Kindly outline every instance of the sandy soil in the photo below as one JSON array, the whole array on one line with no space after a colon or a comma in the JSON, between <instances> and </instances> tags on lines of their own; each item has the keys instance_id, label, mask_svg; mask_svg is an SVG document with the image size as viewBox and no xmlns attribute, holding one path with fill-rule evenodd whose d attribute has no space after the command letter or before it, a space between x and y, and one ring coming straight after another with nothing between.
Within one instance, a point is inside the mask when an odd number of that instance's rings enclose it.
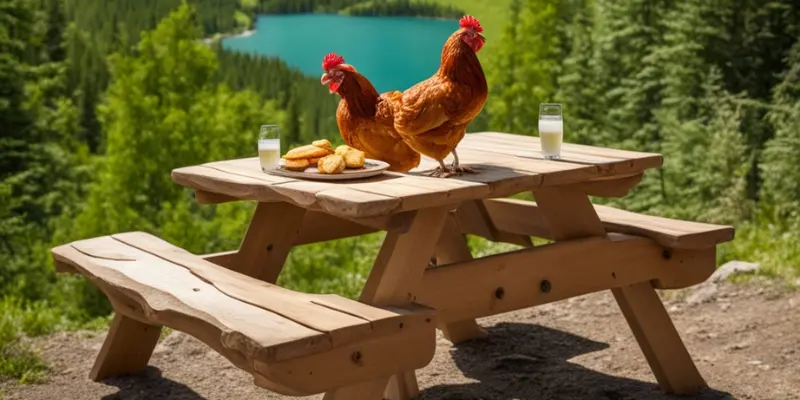
<instances>
[{"instance_id":1,"label":"sandy soil","mask_svg":"<svg viewBox=\"0 0 800 400\"><path fill-rule=\"evenodd\" d=\"M479 320L491 337L454 346L439 336L437 354L431 364L418 373L423 399L458 400L520 399L676 399L661 392L612 296L605 292ZM686 292L671 292L665 296L665 304L699 369L712 388L692 398L703 399L800 399L800 292L790 291L775 283L757 281L738 285L726 283L702 296L706 302L690 304ZM53 369L48 382L24 386L9 382L0 385L5 400L19 399L42 400L62 399L189 400L200 399L251 400L284 398L253 386L250 378L201 343L186 335L174 332L160 343L146 373L93 383L86 377L105 334L84 332L56 334L38 341L42 353Z\"/></svg>"}]
</instances>

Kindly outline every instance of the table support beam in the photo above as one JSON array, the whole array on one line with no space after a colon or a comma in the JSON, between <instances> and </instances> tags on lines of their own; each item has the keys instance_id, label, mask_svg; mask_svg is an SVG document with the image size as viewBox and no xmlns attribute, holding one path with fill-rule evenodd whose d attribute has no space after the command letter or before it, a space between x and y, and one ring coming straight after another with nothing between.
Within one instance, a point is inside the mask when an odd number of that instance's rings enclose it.
<instances>
[{"instance_id":1,"label":"table support beam","mask_svg":"<svg viewBox=\"0 0 800 400\"><path fill-rule=\"evenodd\" d=\"M656 378L663 390L680 394L691 394L707 385L692 360L670 318L654 289L651 282L642 282L628 288L611 290L614 295ZM557 241L604 235L605 229L592 204L584 188L579 185L569 185L561 187L543 188L535 191L534 196L550 231L552 237Z\"/></svg>"},{"instance_id":2,"label":"table support beam","mask_svg":"<svg viewBox=\"0 0 800 400\"><path fill-rule=\"evenodd\" d=\"M377 306L405 305L415 301L420 287L420 283L442 232L450 207L442 207L415 211L407 233L388 232L360 297L361 302ZM406 371L390 378L384 397L393 400L408 400L420 394L414 371Z\"/></svg>"},{"instance_id":3,"label":"table support beam","mask_svg":"<svg viewBox=\"0 0 800 400\"><path fill-rule=\"evenodd\" d=\"M252 218L235 259L231 261L227 267L236 271L266 282L275 283L282 269L289 252L297 238L306 210L289 203L259 203Z\"/></svg>"},{"instance_id":4,"label":"table support beam","mask_svg":"<svg viewBox=\"0 0 800 400\"><path fill-rule=\"evenodd\" d=\"M577 239L554 243L508 253L499 254L430 268L425 272L417 301L438 310L440 325L489 316L557 301L586 294L643 282L660 281L672 281L685 276L694 276L696 281L687 285L702 282L713 273L715 264L715 249L692 250L688 249L672 250L669 258L663 257L663 248L651 239L620 234L609 234L608 236ZM593 254L589 259L585 254Z\"/></svg>"},{"instance_id":5,"label":"table support beam","mask_svg":"<svg viewBox=\"0 0 800 400\"><path fill-rule=\"evenodd\" d=\"M448 217L440 239L436 247L435 256L437 265L442 265L460 262L471 261L473 257L466 241L466 237L462 233L455 215L451 213ZM453 343L458 343L473 339L486 337L488 335L486 331L481 328L473 318L460 321L455 321L447 323L440 322L439 327L442 331L445 337Z\"/></svg>"}]
</instances>

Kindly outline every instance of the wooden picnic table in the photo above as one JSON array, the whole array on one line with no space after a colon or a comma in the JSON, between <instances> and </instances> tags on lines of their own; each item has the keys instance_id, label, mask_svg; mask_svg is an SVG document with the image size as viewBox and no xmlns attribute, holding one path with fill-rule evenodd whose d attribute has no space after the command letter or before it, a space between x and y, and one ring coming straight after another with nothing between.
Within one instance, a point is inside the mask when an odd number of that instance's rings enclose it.
<instances>
[{"instance_id":1,"label":"wooden picnic table","mask_svg":"<svg viewBox=\"0 0 800 400\"><path fill-rule=\"evenodd\" d=\"M437 310L441 330L454 342L485 335L474 319L601 290L611 289L660 385L669 392L689 393L705 385L664 308L654 288L681 288L704 281L715 269L715 244L732 239L733 228L656 218L593 206L588 196L621 197L639 183L645 170L662 166L662 155L570 144L563 144L561 160L544 160L537 138L503 133L469 133L457 147L462 163L476 168L478 172L444 180L425 176L437 163L425 157L418 168L408 173L387 173L377 178L333 183L292 179L263 173L256 158L214 162L173 170L174 182L195 189L197 201L208 204L248 199L259 203L239 250L205 256L207 260L268 282L275 282L292 246L385 230L387 234L359 300L371 305L401 305L417 302ZM463 234L475 234L494 240L518 244L529 248L473 260ZM386 392L393 399L406 399L418 392L413 370L393 378ZM532 190L536 202L520 202L501 198ZM556 243L532 247L530 235L552 238ZM429 265L433 255L437 266ZM602 220L600 214L613 215Z\"/></svg>"}]
</instances>

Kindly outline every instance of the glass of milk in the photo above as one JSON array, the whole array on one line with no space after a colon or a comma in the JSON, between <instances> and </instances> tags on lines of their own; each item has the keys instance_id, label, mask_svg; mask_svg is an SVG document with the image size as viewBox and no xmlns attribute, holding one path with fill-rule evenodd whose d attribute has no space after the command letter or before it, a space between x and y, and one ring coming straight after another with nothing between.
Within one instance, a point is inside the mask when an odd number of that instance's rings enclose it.
<instances>
[{"instance_id":1,"label":"glass of milk","mask_svg":"<svg viewBox=\"0 0 800 400\"><path fill-rule=\"evenodd\" d=\"M280 140L279 125L261 125L258 141L258 151L260 163L263 172L267 172L273 170L278 167L280 159Z\"/></svg>"},{"instance_id":2,"label":"glass of milk","mask_svg":"<svg viewBox=\"0 0 800 400\"><path fill-rule=\"evenodd\" d=\"M539 120L538 124L541 150L546 159L556 159L560 158L561 147L563 140L563 131L562 108L562 104L540 104Z\"/></svg>"}]
</instances>

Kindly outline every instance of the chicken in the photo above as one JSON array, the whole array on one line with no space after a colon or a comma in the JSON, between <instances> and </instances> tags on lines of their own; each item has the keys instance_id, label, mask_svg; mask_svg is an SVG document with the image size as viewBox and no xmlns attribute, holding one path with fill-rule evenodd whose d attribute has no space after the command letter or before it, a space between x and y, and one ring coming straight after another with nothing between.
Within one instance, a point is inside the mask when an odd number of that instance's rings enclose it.
<instances>
[{"instance_id":1,"label":"chicken","mask_svg":"<svg viewBox=\"0 0 800 400\"><path fill-rule=\"evenodd\" d=\"M403 94L400 102L395 102L394 119L394 128L412 149L438 161L439 166L431 175L445 178L464 172L475 172L471 168L460 166L456 148L465 135L467 126L481 111L488 96L487 82L481 65L476 53L483 47L485 40L479 21L472 16L465 16L459 20L460 28L451 35L443 46L440 68L434 75L406 90ZM451 151L454 157L454 163L448 168L443 161Z\"/></svg>"},{"instance_id":2,"label":"chicken","mask_svg":"<svg viewBox=\"0 0 800 400\"><path fill-rule=\"evenodd\" d=\"M347 145L362 151L370 158L388 162L390 171L406 172L418 166L421 156L407 145L394 129L393 111L395 107L394 102L399 102L403 94L398 91L379 94L369 80L358 72L352 65L345 64L343 57L330 53L324 57L322 64L324 72L321 78L321 84L328 85L330 93L337 93L341 98L337 109L336 120L341 135Z\"/></svg>"}]
</instances>

